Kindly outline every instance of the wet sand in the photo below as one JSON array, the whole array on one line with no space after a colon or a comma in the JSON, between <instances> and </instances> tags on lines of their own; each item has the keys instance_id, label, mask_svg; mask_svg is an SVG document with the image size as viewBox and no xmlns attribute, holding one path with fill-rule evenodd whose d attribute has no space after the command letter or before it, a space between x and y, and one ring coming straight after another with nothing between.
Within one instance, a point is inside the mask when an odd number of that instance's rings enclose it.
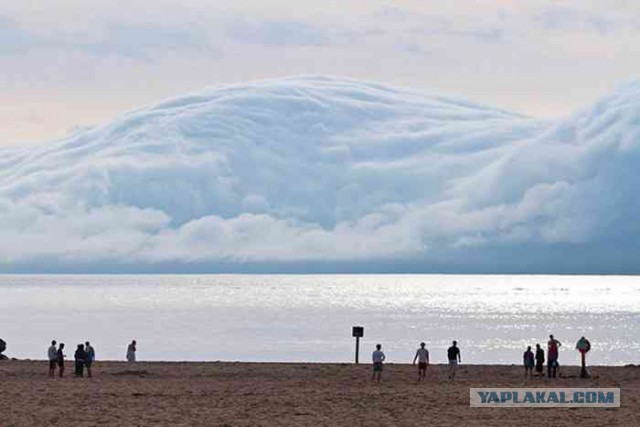
<instances>
[{"instance_id":1,"label":"wet sand","mask_svg":"<svg viewBox=\"0 0 640 427\"><path fill-rule=\"evenodd\" d=\"M48 379L46 362L12 361L0 363L0 426L64 425L68 426L127 425L203 426L208 425L413 425L499 426L532 425L629 426L640 425L640 367L592 367L593 379L577 379L578 367L563 367L563 377L555 380L537 379L524 384L522 369L517 366L461 365L456 382L447 381L446 366L436 365L430 367L426 383L415 384L415 366L386 364L382 384L370 384L370 365L311 364L187 363L134 363L107 362L95 363L93 379L80 378ZM469 387L519 387L621 387L622 407L617 409L585 408L534 409L469 408ZM73 374L73 367L69 362L66 373Z\"/></svg>"}]
</instances>

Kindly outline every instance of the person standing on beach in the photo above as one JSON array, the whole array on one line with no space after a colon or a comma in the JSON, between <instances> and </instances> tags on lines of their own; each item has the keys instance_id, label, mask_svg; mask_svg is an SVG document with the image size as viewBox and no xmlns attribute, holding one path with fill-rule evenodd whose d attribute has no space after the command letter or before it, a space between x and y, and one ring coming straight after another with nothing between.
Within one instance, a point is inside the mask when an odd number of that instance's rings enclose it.
<instances>
[{"instance_id":1,"label":"person standing on beach","mask_svg":"<svg viewBox=\"0 0 640 427\"><path fill-rule=\"evenodd\" d=\"M386 359L385 355L380 348L382 348L381 344L376 344L376 350L372 354L373 370L372 379L372 383L376 378L378 383L379 383L381 379L381 375L383 368L383 363Z\"/></svg>"},{"instance_id":2,"label":"person standing on beach","mask_svg":"<svg viewBox=\"0 0 640 427\"><path fill-rule=\"evenodd\" d=\"M555 378L557 373L559 353L559 348L562 344L551 335L549 337L547 354L547 358L548 378Z\"/></svg>"},{"instance_id":3,"label":"person standing on beach","mask_svg":"<svg viewBox=\"0 0 640 427\"><path fill-rule=\"evenodd\" d=\"M55 371L57 363L57 351L56 344L57 344L55 340L51 341L51 345L48 349L49 372L49 377L54 379L55 375Z\"/></svg>"},{"instance_id":4,"label":"person standing on beach","mask_svg":"<svg viewBox=\"0 0 640 427\"><path fill-rule=\"evenodd\" d=\"M534 354L531 349L531 346L528 346L526 351L525 351L523 355L523 359L525 371L525 382L527 379L527 374L529 377L529 379L532 379L533 370L535 363L534 358Z\"/></svg>"},{"instance_id":5,"label":"person standing on beach","mask_svg":"<svg viewBox=\"0 0 640 427\"><path fill-rule=\"evenodd\" d=\"M453 340L451 348L450 346L447 351L449 366L449 379L454 381L455 376L459 363L461 363L461 356L459 348L457 346L457 341Z\"/></svg>"},{"instance_id":6,"label":"person standing on beach","mask_svg":"<svg viewBox=\"0 0 640 427\"><path fill-rule=\"evenodd\" d=\"M541 348L540 343L536 344L536 351L535 358L536 364L535 369L538 376L538 377L542 377L543 375L543 367L545 360L544 350Z\"/></svg>"},{"instance_id":7,"label":"person standing on beach","mask_svg":"<svg viewBox=\"0 0 640 427\"><path fill-rule=\"evenodd\" d=\"M76 350L74 354L75 366L75 377L83 377L85 363L86 361L86 353L83 344L78 344Z\"/></svg>"},{"instance_id":8,"label":"person standing on beach","mask_svg":"<svg viewBox=\"0 0 640 427\"><path fill-rule=\"evenodd\" d=\"M87 371L87 377L90 378L92 377L92 371L91 369L92 365L95 360L95 351L93 347L91 345L89 341L88 340L85 344L85 351L86 355L85 364Z\"/></svg>"},{"instance_id":9,"label":"person standing on beach","mask_svg":"<svg viewBox=\"0 0 640 427\"><path fill-rule=\"evenodd\" d=\"M64 343L60 343L56 355L56 360L58 365L59 371L59 378L63 378L65 368L64 361L65 356L63 351L64 351L65 344Z\"/></svg>"},{"instance_id":10,"label":"person standing on beach","mask_svg":"<svg viewBox=\"0 0 640 427\"><path fill-rule=\"evenodd\" d=\"M413 360L413 365L415 365L417 359L418 361L418 381L426 377L426 372L429 362L429 351L425 348L426 344L423 342L420 344L420 348L416 352L415 356Z\"/></svg>"},{"instance_id":11,"label":"person standing on beach","mask_svg":"<svg viewBox=\"0 0 640 427\"><path fill-rule=\"evenodd\" d=\"M128 362L136 362L136 358L137 344L136 340L133 340L128 346L127 351L126 358Z\"/></svg>"},{"instance_id":12,"label":"person standing on beach","mask_svg":"<svg viewBox=\"0 0 640 427\"><path fill-rule=\"evenodd\" d=\"M591 345L589 341L583 336L582 336L576 345L576 349L580 352L581 356L581 369L580 378L589 378L589 375L586 368L586 354L591 350Z\"/></svg>"}]
</instances>

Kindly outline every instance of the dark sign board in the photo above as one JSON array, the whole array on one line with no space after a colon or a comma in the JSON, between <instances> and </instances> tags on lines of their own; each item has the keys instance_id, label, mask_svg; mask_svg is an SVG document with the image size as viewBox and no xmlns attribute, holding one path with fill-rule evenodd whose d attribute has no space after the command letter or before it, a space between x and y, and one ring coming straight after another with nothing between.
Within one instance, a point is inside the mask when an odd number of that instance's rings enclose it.
<instances>
[{"instance_id":1,"label":"dark sign board","mask_svg":"<svg viewBox=\"0 0 640 427\"><path fill-rule=\"evenodd\" d=\"M360 326L354 326L352 329L352 336L355 337L363 337L364 333L364 327Z\"/></svg>"}]
</instances>

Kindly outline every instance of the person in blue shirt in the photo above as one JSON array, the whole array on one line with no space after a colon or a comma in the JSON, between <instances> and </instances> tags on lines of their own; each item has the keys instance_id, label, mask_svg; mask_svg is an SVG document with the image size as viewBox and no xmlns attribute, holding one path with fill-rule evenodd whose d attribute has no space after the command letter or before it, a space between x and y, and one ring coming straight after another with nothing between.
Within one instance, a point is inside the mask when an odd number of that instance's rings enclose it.
<instances>
[{"instance_id":1,"label":"person in blue shirt","mask_svg":"<svg viewBox=\"0 0 640 427\"><path fill-rule=\"evenodd\" d=\"M87 377L90 378L92 377L92 371L91 369L92 365L95 360L95 351L93 347L91 345L89 341L88 340L85 344L85 351L86 355L85 364L87 371Z\"/></svg>"}]
</instances>

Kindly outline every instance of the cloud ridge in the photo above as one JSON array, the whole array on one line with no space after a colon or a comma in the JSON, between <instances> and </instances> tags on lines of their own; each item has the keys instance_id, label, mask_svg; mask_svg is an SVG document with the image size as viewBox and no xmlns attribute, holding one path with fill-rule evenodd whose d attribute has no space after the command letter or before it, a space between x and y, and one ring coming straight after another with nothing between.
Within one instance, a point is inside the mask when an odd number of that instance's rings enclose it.
<instances>
[{"instance_id":1,"label":"cloud ridge","mask_svg":"<svg viewBox=\"0 0 640 427\"><path fill-rule=\"evenodd\" d=\"M560 120L537 120L456 98L331 76L301 76L211 88L129 113L105 126L84 130L59 141L31 147L0 149L0 265L9 272L15 265L90 265L98 271L101 265L249 265L257 263L361 263L410 259L414 266L459 265L464 257L490 259L495 271L524 265L516 256L504 257L505 251L522 254L522 248L535 247L539 251L564 245L588 249L595 261L606 249L638 240L640 205L636 198L640 136L640 84L631 82L587 109ZM530 265L531 271L545 271L544 260Z\"/></svg>"}]
</instances>

